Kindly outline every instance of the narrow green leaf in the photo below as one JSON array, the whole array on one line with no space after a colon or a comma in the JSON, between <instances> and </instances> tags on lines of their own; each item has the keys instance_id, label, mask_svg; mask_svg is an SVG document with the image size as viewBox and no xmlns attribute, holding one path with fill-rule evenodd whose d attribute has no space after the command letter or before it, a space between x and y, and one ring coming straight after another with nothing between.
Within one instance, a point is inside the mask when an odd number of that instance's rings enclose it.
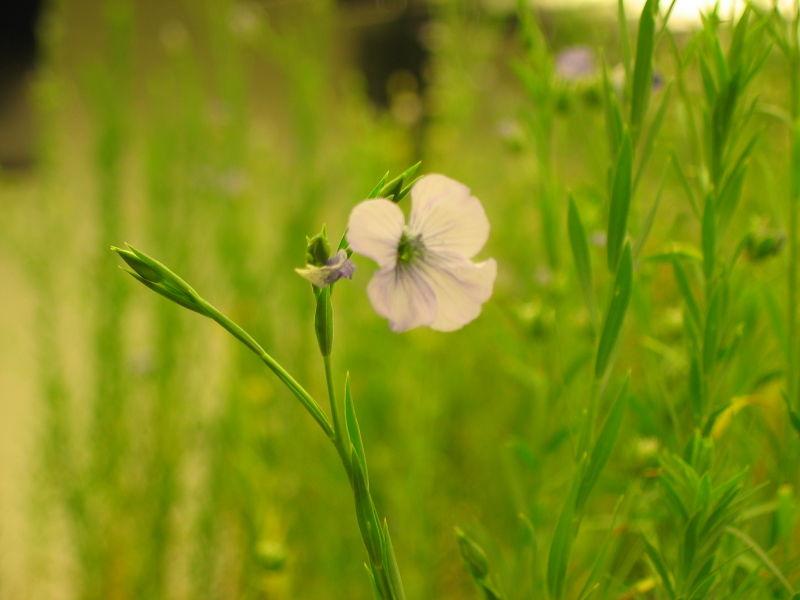
<instances>
[{"instance_id":1,"label":"narrow green leaf","mask_svg":"<svg viewBox=\"0 0 800 600\"><path fill-rule=\"evenodd\" d=\"M696 217L700 218L700 212L697 199L688 178L681 165L681 162L673 152L670 156L672 166L673 166L679 182L686 195L688 201L692 210Z\"/></svg>"},{"instance_id":2,"label":"narrow green leaf","mask_svg":"<svg viewBox=\"0 0 800 600\"><path fill-rule=\"evenodd\" d=\"M671 95L672 87L670 83L666 88L661 95L660 101L654 117L647 128L641 147L638 153L639 158L633 185L633 190L636 190L649 162L653 149L664 119Z\"/></svg>"},{"instance_id":3,"label":"narrow green leaf","mask_svg":"<svg viewBox=\"0 0 800 600\"><path fill-rule=\"evenodd\" d=\"M759 559L762 563L772 574L775 578L790 594L794 594L795 590L791 584L775 563L770 558L766 552L757 542L744 532L731 526L727 526L726 532L736 537L748 547Z\"/></svg>"},{"instance_id":4,"label":"narrow green leaf","mask_svg":"<svg viewBox=\"0 0 800 600\"><path fill-rule=\"evenodd\" d=\"M652 70L655 32L655 17L657 6L657 0L647 0L642 10L639 22L639 28L637 38L637 45L631 92L631 104L630 121L634 136L637 137L644 116L647 110L652 86Z\"/></svg>"},{"instance_id":5,"label":"narrow green leaf","mask_svg":"<svg viewBox=\"0 0 800 600\"><path fill-rule=\"evenodd\" d=\"M630 136L628 132L624 132L613 172L609 210L607 238L607 248L608 266L610 271L615 271L619 260L619 256L626 236L628 215L630 207L631 191L632 149Z\"/></svg>"},{"instance_id":6,"label":"narrow green leaf","mask_svg":"<svg viewBox=\"0 0 800 600\"><path fill-rule=\"evenodd\" d=\"M658 188L655 197L642 225L641 231L634 245L633 252L635 258L639 256L647 241L652 230L656 215L660 206L663 191L665 186L667 169L665 169L660 180Z\"/></svg>"},{"instance_id":7,"label":"narrow green leaf","mask_svg":"<svg viewBox=\"0 0 800 600\"><path fill-rule=\"evenodd\" d=\"M704 274L707 280L712 280L715 267L716 237L716 224L715 209L713 201L710 197L706 199L702 223L702 239L703 261Z\"/></svg>"},{"instance_id":8,"label":"narrow green leaf","mask_svg":"<svg viewBox=\"0 0 800 600\"><path fill-rule=\"evenodd\" d=\"M587 467L582 476L576 499L576 510L581 511L611 454L617 439L622 421L627 400L629 377L626 377L621 389L613 403L605 420L597 440L592 450Z\"/></svg>"},{"instance_id":9,"label":"narrow green leaf","mask_svg":"<svg viewBox=\"0 0 800 600\"><path fill-rule=\"evenodd\" d=\"M695 514L690 518L683 535L683 542L679 548L680 568L684 579L687 578L694 564L699 540L698 537L698 523L700 518L700 514Z\"/></svg>"},{"instance_id":10,"label":"narrow green leaf","mask_svg":"<svg viewBox=\"0 0 800 600\"><path fill-rule=\"evenodd\" d=\"M617 21L620 40L620 48L623 66L624 68L626 85L629 80L631 68L631 54L627 15L626 13L624 0L617 0Z\"/></svg>"},{"instance_id":11,"label":"narrow green leaf","mask_svg":"<svg viewBox=\"0 0 800 600\"><path fill-rule=\"evenodd\" d=\"M591 264L588 241L585 230L578 211L572 196L570 194L568 202L568 231L573 258L580 283L590 314L594 314L594 306L593 291L591 273Z\"/></svg>"},{"instance_id":12,"label":"narrow green leaf","mask_svg":"<svg viewBox=\"0 0 800 600\"><path fill-rule=\"evenodd\" d=\"M365 474L361 468L357 458L352 455L351 460L353 465L352 474L353 490L358 524L372 565L381 564L384 544L382 527L369 493L369 488ZM382 573L373 572L376 577L376 582L380 588L383 580Z\"/></svg>"},{"instance_id":13,"label":"narrow green leaf","mask_svg":"<svg viewBox=\"0 0 800 600\"><path fill-rule=\"evenodd\" d=\"M374 575L370 567L367 563L363 563L366 570L371 583L371 588L373 592L373 596L375 600L385 600L382 594L379 589Z\"/></svg>"},{"instance_id":14,"label":"narrow green leaf","mask_svg":"<svg viewBox=\"0 0 800 600\"><path fill-rule=\"evenodd\" d=\"M405 600L405 595L395 554L386 519L383 519L383 545L382 549L383 563L388 575L388 580L394 595L392 600Z\"/></svg>"},{"instance_id":15,"label":"narrow green leaf","mask_svg":"<svg viewBox=\"0 0 800 600\"><path fill-rule=\"evenodd\" d=\"M603 62L602 75L602 80L603 102L605 113L605 123L610 155L614 156L618 155L624 129L622 113L617 94L611 83L608 72L607 65Z\"/></svg>"},{"instance_id":16,"label":"narrow green leaf","mask_svg":"<svg viewBox=\"0 0 800 600\"><path fill-rule=\"evenodd\" d=\"M701 316L699 306L696 300L684 268L680 260L673 258L672 263L674 275L678 289L684 301L688 315L695 329L699 331L701 324Z\"/></svg>"},{"instance_id":17,"label":"narrow green leaf","mask_svg":"<svg viewBox=\"0 0 800 600\"><path fill-rule=\"evenodd\" d=\"M692 355L690 363L689 380L689 389L690 401L693 413L695 417L699 417L703 414L704 406L704 397L702 379L700 369L700 363L699 359L696 355Z\"/></svg>"},{"instance_id":18,"label":"narrow green leaf","mask_svg":"<svg viewBox=\"0 0 800 600\"><path fill-rule=\"evenodd\" d=\"M550 597L554 600L560 600L564 594L564 586L571 548L576 534L577 526L575 503L579 479L576 478L571 487L570 492L563 505L555 528L549 551L547 570L547 586ZM578 469L579 474L585 465L585 457Z\"/></svg>"},{"instance_id":19,"label":"narrow green leaf","mask_svg":"<svg viewBox=\"0 0 800 600\"><path fill-rule=\"evenodd\" d=\"M595 367L595 376L598 380L603 377L606 371L620 332L631 295L633 271L632 256L630 244L626 244L618 267L613 290L613 294L604 320L597 352Z\"/></svg>"},{"instance_id":20,"label":"narrow green leaf","mask_svg":"<svg viewBox=\"0 0 800 600\"><path fill-rule=\"evenodd\" d=\"M379 180L377 183L368 194L366 198L370 199L378 197L381 190L384 186L390 173L388 169L383 176Z\"/></svg>"},{"instance_id":21,"label":"narrow green leaf","mask_svg":"<svg viewBox=\"0 0 800 600\"><path fill-rule=\"evenodd\" d=\"M724 286L720 285L715 288L710 301L706 316L703 344L703 369L705 373L711 372L716 362L719 345L724 306Z\"/></svg>"},{"instance_id":22,"label":"narrow green leaf","mask_svg":"<svg viewBox=\"0 0 800 600\"><path fill-rule=\"evenodd\" d=\"M643 538L643 541L645 545L645 551L651 563L661 580L664 588L670 599L675 600L676 597L673 585L664 561L660 554L648 540Z\"/></svg>"},{"instance_id":23,"label":"narrow green leaf","mask_svg":"<svg viewBox=\"0 0 800 600\"><path fill-rule=\"evenodd\" d=\"M350 375L348 371L345 378L344 410L345 416L345 427L348 438L353 448L355 456L364 474L367 487L368 485L368 472L366 459L362 437L351 395Z\"/></svg>"}]
</instances>

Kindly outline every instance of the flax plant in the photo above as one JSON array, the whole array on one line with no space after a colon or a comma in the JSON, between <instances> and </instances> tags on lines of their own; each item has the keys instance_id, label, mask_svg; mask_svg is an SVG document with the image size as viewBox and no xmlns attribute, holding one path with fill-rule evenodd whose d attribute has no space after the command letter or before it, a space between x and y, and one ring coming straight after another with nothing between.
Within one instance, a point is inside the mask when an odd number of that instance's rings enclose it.
<instances>
[{"instance_id":1,"label":"flax plant","mask_svg":"<svg viewBox=\"0 0 800 600\"><path fill-rule=\"evenodd\" d=\"M659 9L657 1L648 0L643 7L639 21L632 66L625 63L626 82L621 99L612 88L606 71L603 77L603 94L611 162L608 183L608 214L606 232L606 266L613 279L595 347L594 380L579 430L576 448L577 472L556 524L549 550L547 570L547 588L551 598L562 598L567 590L566 577L572 546L580 530L589 496L610 457L620 430L629 394L628 377L614 386L613 400L599 428L596 424L599 402L607 396L607 390L622 328L634 288L634 256L629 234L629 221L636 188L637 172L646 169L653 141L658 134L669 94L662 95L660 107L652 113L648 110L651 96L654 51L657 40ZM590 312L594 305L594 281L598 274L592 272L587 237L577 204L570 198L567 219L569 238L576 272ZM583 594L597 586L595 568L583 585ZM669 17L669 7L664 14L664 21ZM620 14L624 20L624 11L620 3ZM627 36L627 28L622 28L622 36ZM658 207L654 202L651 211Z\"/></svg>"},{"instance_id":2,"label":"flax plant","mask_svg":"<svg viewBox=\"0 0 800 600\"><path fill-rule=\"evenodd\" d=\"M329 402L330 412L326 414L315 399L248 333L236 323L205 300L187 283L162 264L132 247L112 249L128 264L130 274L141 283L168 299L192 311L214 320L251 352L255 353L301 404L334 447L344 469L353 492L357 520L368 559L366 566L376 597L388 600L401 599L405 597L386 521L379 518L371 493L364 447L352 397L349 375L345 378L344 393L341 398L337 395L331 362L333 343L333 314L332 293L334 285L320 282L312 287L315 301L315 331L322 362ZM320 234L310 239L307 252L310 268L317 269L331 258L325 230ZM404 180L413 176L416 166L390 182L376 186L375 194L396 196L407 191L403 184ZM339 249L342 253L346 243L343 238Z\"/></svg>"}]
</instances>

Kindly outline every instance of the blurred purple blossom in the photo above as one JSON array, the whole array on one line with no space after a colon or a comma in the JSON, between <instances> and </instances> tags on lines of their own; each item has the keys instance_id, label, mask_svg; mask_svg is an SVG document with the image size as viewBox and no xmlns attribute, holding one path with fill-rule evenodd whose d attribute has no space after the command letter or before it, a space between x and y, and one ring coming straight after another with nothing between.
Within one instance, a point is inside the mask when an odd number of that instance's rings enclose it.
<instances>
[{"instance_id":1,"label":"blurred purple blossom","mask_svg":"<svg viewBox=\"0 0 800 600\"><path fill-rule=\"evenodd\" d=\"M595 52L590 47L581 45L566 48L557 54L555 58L555 72L562 79L568 81L575 82L587 79L593 77L597 71Z\"/></svg>"}]
</instances>

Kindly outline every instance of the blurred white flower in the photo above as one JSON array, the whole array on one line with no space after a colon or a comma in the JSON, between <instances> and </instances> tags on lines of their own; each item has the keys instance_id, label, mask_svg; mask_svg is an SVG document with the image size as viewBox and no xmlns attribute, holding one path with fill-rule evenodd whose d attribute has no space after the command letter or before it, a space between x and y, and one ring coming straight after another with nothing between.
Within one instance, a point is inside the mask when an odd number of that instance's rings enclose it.
<instances>
[{"instance_id":1,"label":"blurred white flower","mask_svg":"<svg viewBox=\"0 0 800 600\"><path fill-rule=\"evenodd\" d=\"M376 261L380 268L368 285L368 295L377 313L388 319L392 330L400 333L419 326L428 326L435 330L450 331L458 329L476 318L491 294L496 274L496 262L492 259L477 263L471 260L481 249L488 238L490 226L482 205L466 186L442 175L432 174L420 178L411 189L412 207L408 226L400 207L386 199L374 199L363 201L354 208L349 219L347 238L352 250Z\"/></svg>"}]
</instances>

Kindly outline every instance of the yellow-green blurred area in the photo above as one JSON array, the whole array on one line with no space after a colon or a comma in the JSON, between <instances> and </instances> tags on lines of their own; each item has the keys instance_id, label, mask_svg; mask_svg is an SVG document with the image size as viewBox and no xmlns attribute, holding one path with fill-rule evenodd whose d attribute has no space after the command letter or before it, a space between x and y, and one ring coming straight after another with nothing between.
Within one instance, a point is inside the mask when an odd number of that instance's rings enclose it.
<instances>
[{"instance_id":1,"label":"yellow-green blurred area","mask_svg":"<svg viewBox=\"0 0 800 600\"><path fill-rule=\"evenodd\" d=\"M123 273L109 247L129 242L166 263L257 338L327 409L324 373L314 334L314 301L308 283L293 272L304 263L306 238L323 227L338 241L351 210L389 170L393 176L415 162L466 183L484 205L493 229L482 254L499 262L494 294L477 320L455 333L394 333L372 309L365 290L376 265L357 256L355 277L335 285L334 378L340 392L349 371L378 511L387 518L408 599L481 598L459 554L454 527L461 527L482 544L502 598L547 598L550 543L574 479L589 460L578 452L585 422L594 441L627 372L630 388L621 432L580 518L566 574L564 598L792 598L800 580L795 492L799 479L796 370L792 213L800 177L790 163L800 77L775 39L791 27L791 2L751 10L745 49L758 65L741 92L725 165L738 201L709 247L702 206L708 196L734 194L716 180L706 141L708 74L725 71L709 36L727 53L741 6L720 5L718 28L702 31L696 3L676 2L672 29L662 25L669 3L661 1L649 104L636 142L635 189L626 230L634 251L634 287L610 374L594 382L598 336L615 277L606 265L606 231L615 152L609 149L607 103L614 96L628 115L641 2L623 8L608 3L527 5L495 0L195 0L52 0L31 21L10 9L3 61L0 131L0 599L151 599L164 598L364 599L372 597L351 492L333 448L277 379L215 324L160 298ZM592 301L587 305L571 252L566 216L570 193L585 225L592 265ZM690 464L683 517L663 480L675 455ZM726 524L718 539L696 534L704 518ZM671 595L655 557L659 552L682 594ZM738 474L736 502L711 510ZM707 589L695 586L707 569L716 577ZM541 34L532 41L520 14ZM565 50L583 58L571 68ZM20 28L35 22L28 42Z\"/></svg>"}]
</instances>

